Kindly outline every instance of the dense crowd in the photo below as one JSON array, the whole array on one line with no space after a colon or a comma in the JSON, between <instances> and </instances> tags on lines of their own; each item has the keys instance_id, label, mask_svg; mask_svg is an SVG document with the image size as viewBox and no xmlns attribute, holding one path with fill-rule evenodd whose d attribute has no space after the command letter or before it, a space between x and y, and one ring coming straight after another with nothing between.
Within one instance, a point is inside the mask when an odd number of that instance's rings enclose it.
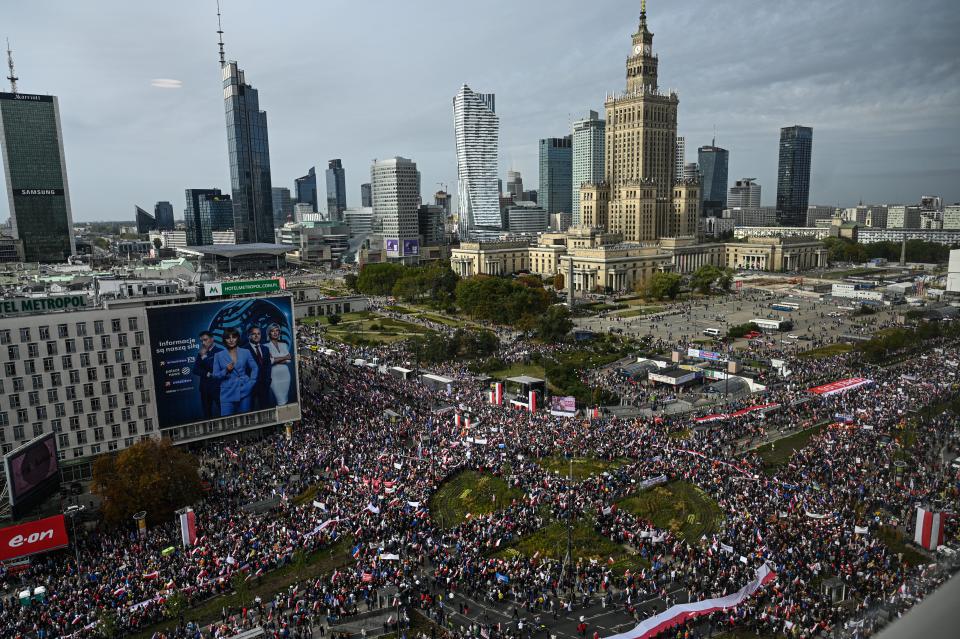
<instances>
[{"instance_id":1,"label":"dense crowd","mask_svg":"<svg viewBox=\"0 0 960 639\"><path fill-rule=\"evenodd\" d=\"M26 573L2 576L5 593L29 583L46 585L47 600L25 608L12 598L0 601L0 634L5 637L93 637L107 610L123 634L138 631L166 618L171 597L182 597L186 608L236 587L238 578L253 581L316 550L353 558L330 576L309 579L240 611L224 609L220 622L198 626L187 612L178 627L157 637L220 637L257 624L278 636L303 637L368 608L397 605L419 609L454 636L527 637L537 629L531 620L541 615L574 614L586 599L622 608L624 625L644 617L641 603L653 597L691 601L735 592L765 563L777 573L776 581L737 609L710 621L807 638L842 626L915 581L921 569L910 567L877 538L881 526L910 526L916 504L956 503L959 478L941 463L941 450L954 433L947 417L910 421L910 443L902 435L909 410L951 399L957 391L955 344L943 342L925 356L888 369L863 367L846 355L814 362L790 359L791 377L760 395L734 400L727 408L733 411L753 403L776 404L774 412L752 413L696 429L691 415L631 420L566 418L490 405L485 389L455 363L444 369L458 380L453 391L437 390L353 363L358 359L400 364L410 360L399 346L353 348L324 342L322 334L300 330L302 419L289 438L280 432L254 440L208 443L195 449L211 490L196 507L199 540L193 548L178 548L179 531L173 522L153 528L145 540L132 531L96 529L79 536L79 566L70 552L38 558ZM635 490L637 481L660 476L690 482L717 501L726 523L710 537L689 540L612 505ZM576 561L572 566L544 557L496 552L550 522L569 517L593 522L598 533L650 560L650 569L619 574L604 562ZM460 523L435 521L428 500L445 480L466 468L501 476L524 497ZM816 424L830 424L770 477L757 454L741 454L747 441ZM576 483L544 469L537 458L556 454L630 460L617 469ZM517 621L469 628L450 619L457 609L442 603L456 596L461 610L470 600L512 607ZM875 384L829 397L810 396L810 386L856 375L868 376ZM818 588L825 576L839 576L858 610L838 608ZM455 422L456 411L471 417L470 431ZM506 357L521 357L522 348L505 347ZM333 348L333 356L307 350L311 346ZM958 525L951 519L946 534L955 539ZM901 475L895 459L909 462ZM672 436L690 430L687 441ZM697 631L693 621L680 633ZM308 501L294 499L310 489ZM267 509L248 507L266 501Z\"/></svg>"}]
</instances>

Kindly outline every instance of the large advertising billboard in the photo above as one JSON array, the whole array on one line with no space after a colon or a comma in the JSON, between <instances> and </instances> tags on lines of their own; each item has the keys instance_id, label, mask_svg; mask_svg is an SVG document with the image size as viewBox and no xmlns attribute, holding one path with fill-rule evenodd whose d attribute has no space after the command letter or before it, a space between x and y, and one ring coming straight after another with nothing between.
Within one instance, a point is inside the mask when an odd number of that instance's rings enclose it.
<instances>
[{"instance_id":1,"label":"large advertising billboard","mask_svg":"<svg viewBox=\"0 0 960 639\"><path fill-rule=\"evenodd\" d=\"M69 542L65 526L64 515L58 515L18 525L11 526L0 529L0 561L6 561L38 553L66 547Z\"/></svg>"},{"instance_id":2,"label":"large advertising billboard","mask_svg":"<svg viewBox=\"0 0 960 639\"><path fill-rule=\"evenodd\" d=\"M267 409L297 403L296 352L292 302L289 296L263 298L250 298L147 308L147 312L158 417L163 428Z\"/></svg>"},{"instance_id":3,"label":"large advertising billboard","mask_svg":"<svg viewBox=\"0 0 960 639\"><path fill-rule=\"evenodd\" d=\"M60 479L55 438L53 433L47 433L11 451L4 456L4 470L7 480L9 500L15 516L19 516L32 508L58 490Z\"/></svg>"}]
</instances>

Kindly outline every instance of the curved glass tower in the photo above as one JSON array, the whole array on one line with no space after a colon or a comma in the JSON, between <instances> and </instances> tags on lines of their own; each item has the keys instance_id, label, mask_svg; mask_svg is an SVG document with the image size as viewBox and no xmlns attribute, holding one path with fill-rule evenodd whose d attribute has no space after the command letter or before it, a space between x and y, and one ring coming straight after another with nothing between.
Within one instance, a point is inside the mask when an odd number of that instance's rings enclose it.
<instances>
[{"instance_id":1,"label":"curved glass tower","mask_svg":"<svg viewBox=\"0 0 960 639\"><path fill-rule=\"evenodd\" d=\"M498 235L503 229L499 203L499 190L497 182L499 121L495 111L495 94L478 94L464 84L453 100L458 172L458 202L460 239L476 239Z\"/></svg>"}]
</instances>

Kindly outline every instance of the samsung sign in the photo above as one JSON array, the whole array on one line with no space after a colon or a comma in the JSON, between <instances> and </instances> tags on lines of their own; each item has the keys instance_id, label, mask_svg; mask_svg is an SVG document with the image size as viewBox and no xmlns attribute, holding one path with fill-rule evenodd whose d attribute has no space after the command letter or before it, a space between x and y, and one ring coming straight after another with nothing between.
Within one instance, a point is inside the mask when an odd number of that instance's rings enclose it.
<instances>
[{"instance_id":1,"label":"samsung sign","mask_svg":"<svg viewBox=\"0 0 960 639\"><path fill-rule=\"evenodd\" d=\"M53 96L45 95L26 94L16 93L0 93L0 99L20 101L39 102L53 102Z\"/></svg>"},{"instance_id":2,"label":"samsung sign","mask_svg":"<svg viewBox=\"0 0 960 639\"><path fill-rule=\"evenodd\" d=\"M20 189L15 189L14 192L15 196L64 196L64 189L28 189L22 188Z\"/></svg>"},{"instance_id":3,"label":"samsung sign","mask_svg":"<svg viewBox=\"0 0 960 639\"><path fill-rule=\"evenodd\" d=\"M0 301L0 314L8 315L33 314L51 311L80 310L87 308L89 299L84 295L70 295L64 296L37 298L20 298L8 299Z\"/></svg>"}]
</instances>

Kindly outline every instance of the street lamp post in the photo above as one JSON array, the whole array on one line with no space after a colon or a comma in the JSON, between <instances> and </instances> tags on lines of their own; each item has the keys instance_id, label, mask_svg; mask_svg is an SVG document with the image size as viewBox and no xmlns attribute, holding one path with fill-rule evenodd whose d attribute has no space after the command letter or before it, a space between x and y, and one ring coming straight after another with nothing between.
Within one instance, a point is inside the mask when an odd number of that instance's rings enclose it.
<instances>
[{"instance_id":1,"label":"street lamp post","mask_svg":"<svg viewBox=\"0 0 960 639\"><path fill-rule=\"evenodd\" d=\"M86 507L82 505L71 505L65 510L65 514L70 517L73 536L73 544L78 574L80 569L78 540L76 533L76 518Z\"/></svg>"}]
</instances>

